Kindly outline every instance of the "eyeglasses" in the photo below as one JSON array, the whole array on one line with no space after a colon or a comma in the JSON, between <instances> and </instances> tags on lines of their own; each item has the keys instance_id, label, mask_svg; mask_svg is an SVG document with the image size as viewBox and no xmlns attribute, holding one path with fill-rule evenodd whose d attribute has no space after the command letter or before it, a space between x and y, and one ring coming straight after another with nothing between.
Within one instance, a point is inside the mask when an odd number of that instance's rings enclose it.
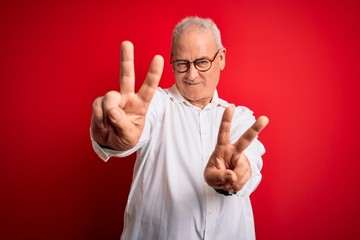
<instances>
[{"instance_id":1,"label":"eyeglasses","mask_svg":"<svg viewBox=\"0 0 360 240\"><path fill-rule=\"evenodd\" d=\"M212 62L215 60L219 53L222 49L221 49L219 50L218 50L214 57L212 59L204 58L197 59L191 62L187 60L176 60L169 62L171 63L174 70L180 73L184 73L188 71L190 67L191 64L193 63L196 69L201 72L205 72L209 70L212 66Z\"/></svg>"}]
</instances>

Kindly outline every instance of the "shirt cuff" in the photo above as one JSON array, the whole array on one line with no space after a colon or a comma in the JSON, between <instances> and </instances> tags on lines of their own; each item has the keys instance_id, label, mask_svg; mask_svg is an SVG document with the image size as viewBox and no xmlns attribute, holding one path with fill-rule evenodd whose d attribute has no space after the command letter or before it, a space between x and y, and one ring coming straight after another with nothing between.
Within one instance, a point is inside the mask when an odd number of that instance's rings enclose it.
<instances>
[{"instance_id":1,"label":"shirt cuff","mask_svg":"<svg viewBox=\"0 0 360 240\"><path fill-rule=\"evenodd\" d=\"M252 164L251 163L252 175L251 177L244 185L235 195L236 195L244 197L249 197L252 192L257 188L262 178L262 175L257 167Z\"/></svg>"},{"instance_id":2,"label":"shirt cuff","mask_svg":"<svg viewBox=\"0 0 360 240\"><path fill-rule=\"evenodd\" d=\"M91 139L92 143L92 146L97 155L105 162L107 162L111 156L104 151L103 149L96 141L92 140Z\"/></svg>"}]
</instances>

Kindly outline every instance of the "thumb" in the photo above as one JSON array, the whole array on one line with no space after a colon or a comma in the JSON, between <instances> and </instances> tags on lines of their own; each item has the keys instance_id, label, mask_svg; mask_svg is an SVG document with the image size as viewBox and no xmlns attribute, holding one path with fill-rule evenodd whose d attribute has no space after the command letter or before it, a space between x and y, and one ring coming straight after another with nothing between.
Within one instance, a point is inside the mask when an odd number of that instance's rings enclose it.
<instances>
[{"instance_id":1,"label":"thumb","mask_svg":"<svg viewBox=\"0 0 360 240\"><path fill-rule=\"evenodd\" d=\"M226 170L223 177L223 182L221 186L221 188L226 190L229 191L233 188L234 183L236 182L237 178L236 174L231 170Z\"/></svg>"},{"instance_id":2,"label":"thumb","mask_svg":"<svg viewBox=\"0 0 360 240\"><path fill-rule=\"evenodd\" d=\"M217 188L221 187L221 188L228 185L232 185L236 180L236 175L233 171L226 169L227 170L211 169L206 169L205 172L205 180L208 184L209 186L213 187L217 187Z\"/></svg>"},{"instance_id":3,"label":"thumb","mask_svg":"<svg viewBox=\"0 0 360 240\"><path fill-rule=\"evenodd\" d=\"M110 119L112 123L117 123L122 118L122 114L120 109L118 108L113 108L109 110L108 113L109 119Z\"/></svg>"},{"instance_id":4,"label":"thumb","mask_svg":"<svg viewBox=\"0 0 360 240\"><path fill-rule=\"evenodd\" d=\"M121 131L127 128L129 128L129 120L127 117L126 113L120 108L113 108L108 111L108 116L110 123L111 127Z\"/></svg>"},{"instance_id":5,"label":"thumb","mask_svg":"<svg viewBox=\"0 0 360 240\"><path fill-rule=\"evenodd\" d=\"M226 169L226 172L224 176L224 182L226 185L230 185L234 184L235 180L236 182L237 177L235 173L234 172L234 171L228 169L227 171Z\"/></svg>"}]
</instances>

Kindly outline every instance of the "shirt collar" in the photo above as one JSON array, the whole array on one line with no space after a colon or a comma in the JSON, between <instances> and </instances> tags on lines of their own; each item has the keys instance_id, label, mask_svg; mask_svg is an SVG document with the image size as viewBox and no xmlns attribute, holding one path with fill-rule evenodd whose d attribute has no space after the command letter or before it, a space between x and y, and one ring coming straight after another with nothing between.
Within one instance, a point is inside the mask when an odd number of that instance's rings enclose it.
<instances>
[{"instance_id":1,"label":"shirt collar","mask_svg":"<svg viewBox=\"0 0 360 240\"><path fill-rule=\"evenodd\" d=\"M197 107L192 104L186 99L181 95L177 88L175 84L168 90L169 97L173 100L173 101L181 103L184 103L191 106L195 107ZM218 106L222 106L225 107L229 106L229 103L226 101L220 98L219 98L217 90L215 89L212 100L211 101L205 108L214 108Z\"/></svg>"}]
</instances>

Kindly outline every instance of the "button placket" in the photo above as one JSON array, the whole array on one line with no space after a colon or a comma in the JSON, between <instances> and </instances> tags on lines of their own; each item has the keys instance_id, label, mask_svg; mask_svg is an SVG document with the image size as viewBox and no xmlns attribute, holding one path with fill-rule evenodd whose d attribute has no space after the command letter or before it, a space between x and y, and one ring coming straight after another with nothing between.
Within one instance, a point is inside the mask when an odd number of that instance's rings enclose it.
<instances>
[{"instance_id":1,"label":"button placket","mask_svg":"<svg viewBox=\"0 0 360 240\"><path fill-rule=\"evenodd\" d=\"M216 210L215 195L216 192L206 184L205 180L204 183L205 192L206 200L206 211L205 215L206 219L205 228L205 234L204 239L214 239L215 233L217 214ZM210 156L212 144L211 145L210 126L209 120L206 109L199 112L199 118L200 130L202 150L202 160L205 168L206 165Z\"/></svg>"}]
</instances>

